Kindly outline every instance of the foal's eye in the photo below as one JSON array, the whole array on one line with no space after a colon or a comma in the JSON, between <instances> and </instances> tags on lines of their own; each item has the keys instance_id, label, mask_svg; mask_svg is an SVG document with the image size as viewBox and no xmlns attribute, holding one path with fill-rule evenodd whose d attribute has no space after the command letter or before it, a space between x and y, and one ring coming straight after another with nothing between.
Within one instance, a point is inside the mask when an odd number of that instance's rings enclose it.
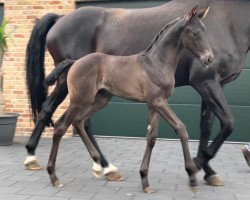
<instances>
[{"instance_id":1,"label":"foal's eye","mask_svg":"<svg viewBox=\"0 0 250 200\"><path fill-rule=\"evenodd\" d=\"M198 37L200 36L199 33L192 33L194 37L200 38Z\"/></svg>"}]
</instances>

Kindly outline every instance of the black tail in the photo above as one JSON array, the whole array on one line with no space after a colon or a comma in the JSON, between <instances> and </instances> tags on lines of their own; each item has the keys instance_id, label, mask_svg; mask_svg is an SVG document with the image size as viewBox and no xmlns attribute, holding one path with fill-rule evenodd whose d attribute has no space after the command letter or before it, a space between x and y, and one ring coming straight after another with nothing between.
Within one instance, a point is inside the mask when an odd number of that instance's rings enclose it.
<instances>
[{"instance_id":1,"label":"black tail","mask_svg":"<svg viewBox=\"0 0 250 200\"><path fill-rule=\"evenodd\" d=\"M45 86L47 87L53 85L58 79L63 71L69 68L73 65L75 61L70 59L68 59L58 64L48 76L46 77L45 82Z\"/></svg>"},{"instance_id":2,"label":"black tail","mask_svg":"<svg viewBox=\"0 0 250 200\"><path fill-rule=\"evenodd\" d=\"M47 91L44 85L45 74L44 63L45 51L46 37L48 32L51 28L61 16L56 14L47 14L37 22L33 29L30 39L27 46L26 53L26 82L28 89L28 93L30 100L33 119L35 123L37 118L37 117L41 110L43 102L46 100L47 95Z\"/></svg>"}]
</instances>

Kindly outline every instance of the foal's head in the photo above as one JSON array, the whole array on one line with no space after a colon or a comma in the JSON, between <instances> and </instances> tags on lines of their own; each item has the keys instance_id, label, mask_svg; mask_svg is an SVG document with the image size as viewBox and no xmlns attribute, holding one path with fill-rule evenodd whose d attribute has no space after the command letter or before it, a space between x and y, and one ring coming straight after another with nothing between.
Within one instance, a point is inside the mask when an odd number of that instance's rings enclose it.
<instances>
[{"instance_id":1,"label":"foal's head","mask_svg":"<svg viewBox=\"0 0 250 200\"><path fill-rule=\"evenodd\" d=\"M198 12L197 11L198 6L195 6L189 13L184 16L185 25L182 34L181 39L182 37L182 44L189 50L205 65L206 65L210 64L213 60L214 56L210 46L207 40L206 32L205 27L201 19L205 18L207 14L209 11L209 6L205 9Z\"/></svg>"}]
</instances>

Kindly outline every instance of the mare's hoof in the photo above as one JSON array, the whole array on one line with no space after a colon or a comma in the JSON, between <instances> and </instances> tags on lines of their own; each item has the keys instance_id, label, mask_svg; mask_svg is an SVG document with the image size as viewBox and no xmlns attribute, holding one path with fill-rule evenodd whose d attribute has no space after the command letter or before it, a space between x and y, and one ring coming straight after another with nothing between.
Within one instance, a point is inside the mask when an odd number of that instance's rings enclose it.
<instances>
[{"instance_id":1,"label":"mare's hoof","mask_svg":"<svg viewBox=\"0 0 250 200\"><path fill-rule=\"evenodd\" d=\"M54 186L59 188L64 186L63 183L58 180L56 181L53 183L52 182L53 186Z\"/></svg>"},{"instance_id":2,"label":"mare's hoof","mask_svg":"<svg viewBox=\"0 0 250 200\"><path fill-rule=\"evenodd\" d=\"M105 173L106 178L110 181L123 181L124 179L122 174L118 171L112 171L110 172L106 174Z\"/></svg>"},{"instance_id":3,"label":"mare's hoof","mask_svg":"<svg viewBox=\"0 0 250 200\"><path fill-rule=\"evenodd\" d=\"M205 180L208 185L215 186L224 186L225 184L223 179L216 174L211 176L210 176L206 178L205 179Z\"/></svg>"},{"instance_id":4,"label":"mare's hoof","mask_svg":"<svg viewBox=\"0 0 250 200\"><path fill-rule=\"evenodd\" d=\"M102 171L99 171L93 170L93 175L98 179L100 179L102 176Z\"/></svg>"},{"instance_id":5,"label":"mare's hoof","mask_svg":"<svg viewBox=\"0 0 250 200\"><path fill-rule=\"evenodd\" d=\"M34 161L31 161L25 164L26 169L29 170L39 170L43 169L38 163L36 160L32 160Z\"/></svg>"},{"instance_id":6,"label":"mare's hoof","mask_svg":"<svg viewBox=\"0 0 250 200\"><path fill-rule=\"evenodd\" d=\"M150 194L150 193L154 193L155 191L149 187L147 187L143 189L144 192Z\"/></svg>"}]
</instances>

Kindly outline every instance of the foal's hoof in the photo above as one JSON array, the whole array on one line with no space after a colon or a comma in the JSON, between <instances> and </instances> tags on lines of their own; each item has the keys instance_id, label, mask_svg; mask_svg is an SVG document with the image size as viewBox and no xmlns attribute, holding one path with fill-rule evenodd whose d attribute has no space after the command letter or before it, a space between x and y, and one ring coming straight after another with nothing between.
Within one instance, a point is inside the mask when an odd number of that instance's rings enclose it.
<instances>
[{"instance_id":1,"label":"foal's hoof","mask_svg":"<svg viewBox=\"0 0 250 200\"><path fill-rule=\"evenodd\" d=\"M216 174L214 175L212 175L206 178L205 179L205 180L208 185L215 186L224 186L225 184L223 179Z\"/></svg>"},{"instance_id":2,"label":"foal's hoof","mask_svg":"<svg viewBox=\"0 0 250 200\"><path fill-rule=\"evenodd\" d=\"M93 175L98 179L100 179L102 176L102 171L99 171L93 170Z\"/></svg>"},{"instance_id":3,"label":"foal's hoof","mask_svg":"<svg viewBox=\"0 0 250 200\"><path fill-rule=\"evenodd\" d=\"M143 192L150 194L150 193L154 193L155 191L149 187L147 187L143 189Z\"/></svg>"},{"instance_id":4,"label":"foal's hoof","mask_svg":"<svg viewBox=\"0 0 250 200\"><path fill-rule=\"evenodd\" d=\"M198 191L198 186L190 186L190 190L194 193L197 193Z\"/></svg>"},{"instance_id":5,"label":"foal's hoof","mask_svg":"<svg viewBox=\"0 0 250 200\"><path fill-rule=\"evenodd\" d=\"M56 181L53 183L52 182L53 186L54 186L59 188L64 186L63 183L58 180Z\"/></svg>"},{"instance_id":6,"label":"foal's hoof","mask_svg":"<svg viewBox=\"0 0 250 200\"><path fill-rule=\"evenodd\" d=\"M107 172L109 173L105 174L106 178L110 181L123 181L124 179L122 174L118 171L110 171L112 172Z\"/></svg>"},{"instance_id":7,"label":"foal's hoof","mask_svg":"<svg viewBox=\"0 0 250 200\"><path fill-rule=\"evenodd\" d=\"M39 170L43 169L38 163L36 160L32 160L34 161L31 161L27 163L25 163L25 166L27 170Z\"/></svg>"}]
</instances>

